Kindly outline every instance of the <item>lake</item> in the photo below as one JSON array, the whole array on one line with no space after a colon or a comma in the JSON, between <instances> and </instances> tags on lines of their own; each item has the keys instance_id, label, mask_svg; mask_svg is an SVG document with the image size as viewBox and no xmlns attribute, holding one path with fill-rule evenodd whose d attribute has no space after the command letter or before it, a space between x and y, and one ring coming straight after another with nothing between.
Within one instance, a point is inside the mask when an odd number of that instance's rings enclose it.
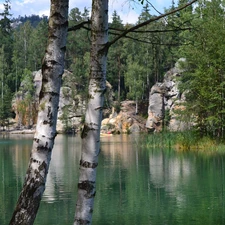
<instances>
[{"instance_id":1,"label":"lake","mask_svg":"<svg viewBox=\"0 0 225 225\"><path fill-rule=\"evenodd\" d=\"M165 225L225 225L225 155L221 154L205 155L194 152L190 153L181 153L166 149L145 149L138 146L143 142L143 137L136 135L118 135L118 136L101 137L101 153L99 159L96 188L97 192L95 199L93 218L93 225ZM76 201L77 184L81 145L81 139L77 136L57 135L55 143L46 188L36 220L34 225L73 225L74 212ZM0 188L0 225L5 225L9 222L24 180L32 144L32 135L13 135L9 137L0 136L0 173L1 177Z\"/></svg>"}]
</instances>

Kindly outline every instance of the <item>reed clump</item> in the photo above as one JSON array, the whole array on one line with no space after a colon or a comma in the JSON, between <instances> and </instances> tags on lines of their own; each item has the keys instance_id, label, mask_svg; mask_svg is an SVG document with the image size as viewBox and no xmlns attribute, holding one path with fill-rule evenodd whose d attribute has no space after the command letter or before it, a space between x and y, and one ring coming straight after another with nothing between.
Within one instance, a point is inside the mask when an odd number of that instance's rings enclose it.
<instances>
[{"instance_id":1,"label":"reed clump","mask_svg":"<svg viewBox=\"0 0 225 225\"><path fill-rule=\"evenodd\" d=\"M145 147L149 148L158 149L172 149L176 151L189 151L208 152L225 152L225 144L223 140L219 140L213 139L207 136L203 137L202 137L195 131L172 132L165 131L164 132L158 133L149 134L146 138L145 142L144 143Z\"/></svg>"}]
</instances>

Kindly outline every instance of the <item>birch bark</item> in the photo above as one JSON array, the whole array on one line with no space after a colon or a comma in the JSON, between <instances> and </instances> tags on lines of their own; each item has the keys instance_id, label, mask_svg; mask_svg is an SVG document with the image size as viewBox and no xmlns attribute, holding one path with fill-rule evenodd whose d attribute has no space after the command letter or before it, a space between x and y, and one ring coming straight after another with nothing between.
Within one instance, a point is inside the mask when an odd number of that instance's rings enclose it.
<instances>
[{"instance_id":1,"label":"birch bark","mask_svg":"<svg viewBox=\"0 0 225 225\"><path fill-rule=\"evenodd\" d=\"M106 72L108 33L108 0L93 0L92 3L91 30L91 46L90 69L89 91L87 108L85 116L85 121L81 136L82 140L82 150L80 164L80 171L78 187L78 196L76 206L74 225L87 224L91 224L94 200L96 189L95 183L96 177L96 170L98 163L98 157L100 150L100 129L102 117L102 113L104 98L104 93L106 89Z\"/></svg>"},{"instance_id":2,"label":"birch bark","mask_svg":"<svg viewBox=\"0 0 225 225\"><path fill-rule=\"evenodd\" d=\"M51 7L49 21L49 32L48 43L42 66L42 86L39 99L39 106L38 119L29 164L25 179L24 185L11 220L9 225L21 225L19 224L28 225L33 224L38 210L43 192L44 192L47 175L50 162L52 149L54 144L54 140L56 135L56 127L61 79L64 69L64 57L66 46L66 40L68 25L68 0L51 0Z\"/></svg>"}]
</instances>

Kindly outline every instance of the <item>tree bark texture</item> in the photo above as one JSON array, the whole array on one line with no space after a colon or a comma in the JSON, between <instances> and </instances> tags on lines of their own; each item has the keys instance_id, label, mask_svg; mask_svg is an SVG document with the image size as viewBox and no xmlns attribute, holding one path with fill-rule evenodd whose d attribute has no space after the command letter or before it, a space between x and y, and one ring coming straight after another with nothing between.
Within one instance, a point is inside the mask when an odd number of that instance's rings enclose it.
<instances>
[{"instance_id":1,"label":"tree bark texture","mask_svg":"<svg viewBox=\"0 0 225 225\"><path fill-rule=\"evenodd\" d=\"M91 224L94 200L96 189L95 180L96 182L96 170L98 163L98 157L100 150L100 131L104 98L104 94L106 90L106 72L108 33L108 0L93 0L92 3L91 30L91 45L90 68L90 73L88 101L85 117L85 121L81 136L82 138L82 150L80 164L80 171L78 187L78 193L75 216L74 225L78 225Z\"/></svg>"},{"instance_id":2,"label":"tree bark texture","mask_svg":"<svg viewBox=\"0 0 225 225\"><path fill-rule=\"evenodd\" d=\"M33 224L37 213L44 190L51 157L51 154L53 147L56 134L56 127L61 80L64 69L64 56L66 48L66 40L68 25L68 0L51 0L51 8L49 20L49 32L48 43L42 66L42 86L39 99L39 106L38 119L28 168L25 179L24 185L11 220L9 225L21 225L19 224L28 225Z\"/></svg>"}]
</instances>

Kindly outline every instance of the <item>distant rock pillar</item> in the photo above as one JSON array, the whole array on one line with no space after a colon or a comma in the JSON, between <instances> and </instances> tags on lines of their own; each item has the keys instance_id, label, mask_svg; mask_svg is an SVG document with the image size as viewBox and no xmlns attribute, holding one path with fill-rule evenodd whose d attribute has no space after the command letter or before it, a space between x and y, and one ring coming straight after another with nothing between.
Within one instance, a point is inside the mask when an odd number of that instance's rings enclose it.
<instances>
[{"instance_id":1,"label":"distant rock pillar","mask_svg":"<svg viewBox=\"0 0 225 225\"><path fill-rule=\"evenodd\" d=\"M163 84L164 83L156 83L151 89L149 97L148 117L147 119L146 126L149 130L153 132L153 131L157 132L161 131L163 127L164 113L164 108L165 110L164 104L164 100L165 88Z\"/></svg>"}]
</instances>

